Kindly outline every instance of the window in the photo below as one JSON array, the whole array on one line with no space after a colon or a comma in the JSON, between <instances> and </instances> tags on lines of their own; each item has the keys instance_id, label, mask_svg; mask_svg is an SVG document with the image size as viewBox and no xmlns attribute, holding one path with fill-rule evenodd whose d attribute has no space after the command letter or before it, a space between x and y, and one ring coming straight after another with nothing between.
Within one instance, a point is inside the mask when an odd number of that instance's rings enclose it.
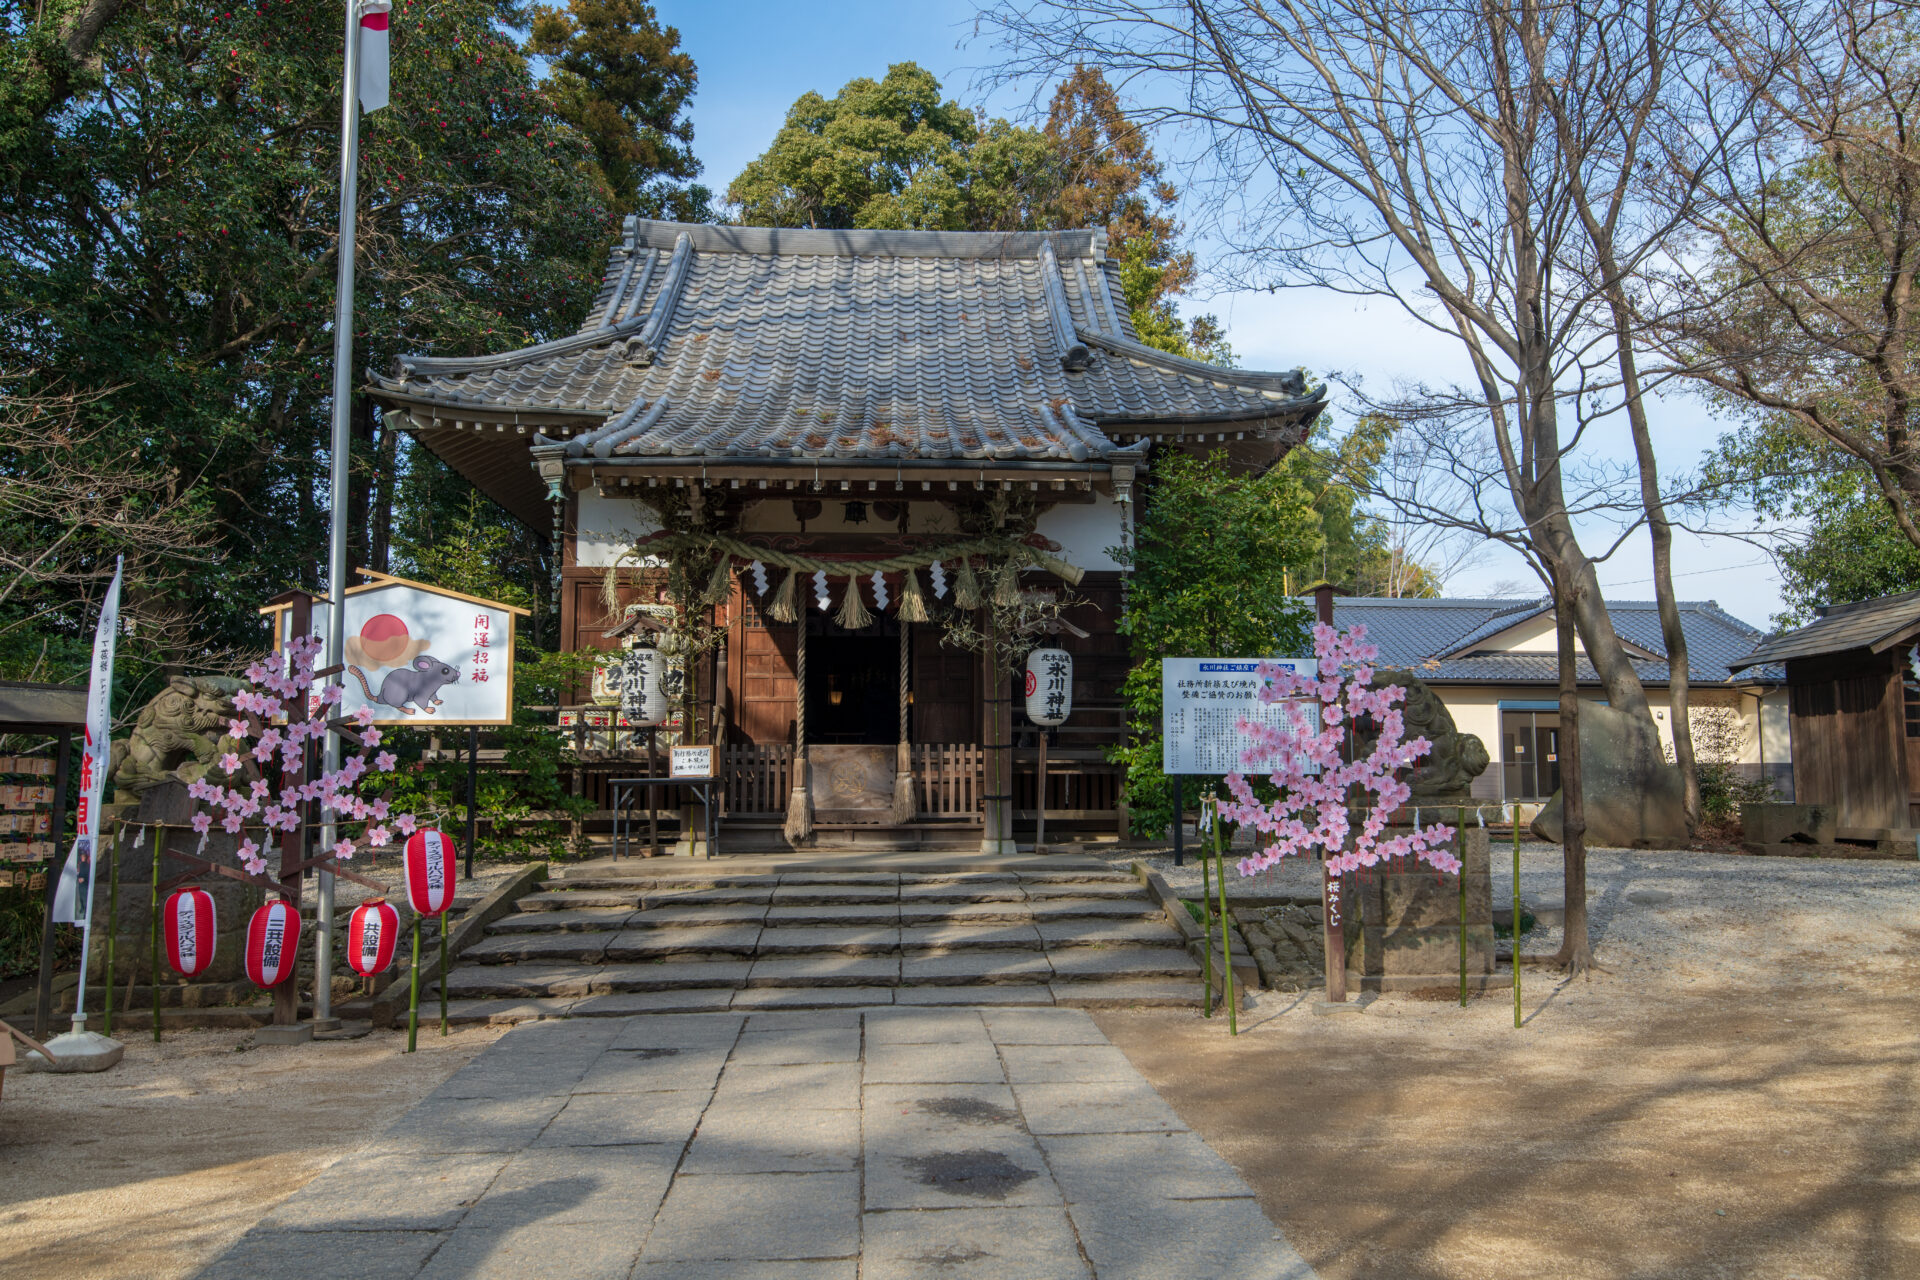
<instances>
[{"instance_id":1,"label":"window","mask_svg":"<svg viewBox=\"0 0 1920 1280\"><path fill-rule=\"evenodd\" d=\"M1559 718L1557 712L1502 710L1501 719L1504 800L1542 801L1550 797L1560 784L1558 756Z\"/></svg>"}]
</instances>

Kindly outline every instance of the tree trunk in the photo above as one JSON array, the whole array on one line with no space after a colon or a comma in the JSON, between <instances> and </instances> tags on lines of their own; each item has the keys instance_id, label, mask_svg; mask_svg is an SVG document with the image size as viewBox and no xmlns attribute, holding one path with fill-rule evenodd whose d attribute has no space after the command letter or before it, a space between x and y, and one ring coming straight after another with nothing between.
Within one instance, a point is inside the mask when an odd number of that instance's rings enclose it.
<instances>
[{"instance_id":1,"label":"tree trunk","mask_svg":"<svg viewBox=\"0 0 1920 1280\"><path fill-rule=\"evenodd\" d=\"M1556 614L1560 719L1559 748L1560 779L1563 802L1562 831L1564 919L1563 943L1553 962L1573 974L1584 973L1592 964L1586 908L1586 858L1584 801L1579 738L1579 705L1575 676L1575 643L1572 601L1565 573L1556 568L1552 582Z\"/></svg>"},{"instance_id":2,"label":"tree trunk","mask_svg":"<svg viewBox=\"0 0 1920 1280\"><path fill-rule=\"evenodd\" d=\"M367 567L381 573L390 572L393 508L399 432L383 415L379 424L372 479L372 499L367 528Z\"/></svg>"}]
</instances>

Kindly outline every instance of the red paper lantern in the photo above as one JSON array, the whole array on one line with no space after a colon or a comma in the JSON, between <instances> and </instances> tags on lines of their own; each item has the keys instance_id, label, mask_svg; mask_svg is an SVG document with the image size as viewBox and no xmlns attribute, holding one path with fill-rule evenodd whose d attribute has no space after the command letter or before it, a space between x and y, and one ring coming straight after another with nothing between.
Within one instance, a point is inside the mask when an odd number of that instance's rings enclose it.
<instances>
[{"instance_id":1,"label":"red paper lantern","mask_svg":"<svg viewBox=\"0 0 1920 1280\"><path fill-rule=\"evenodd\" d=\"M453 841L440 831L428 829L415 832L406 842L404 854L404 877L409 906L419 916L436 916L446 911L452 904L454 890L456 849Z\"/></svg>"},{"instance_id":2,"label":"red paper lantern","mask_svg":"<svg viewBox=\"0 0 1920 1280\"><path fill-rule=\"evenodd\" d=\"M349 965L358 975L367 976L384 971L392 965L399 928L397 910L383 899L372 899L357 907L350 917L347 944Z\"/></svg>"},{"instance_id":3,"label":"red paper lantern","mask_svg":"<svg viewBox=\"0 0 1920 1280\"><path fill-rule=\"evenodd\" d=\"M260 907L250 919L246 936L245 967L248 978L258 986L273 987L293 976L298 947L300 927L298 914L286 901L274 900Z\"/></svg>"},{"instance_id":4,"label":"red paper lantern","mask_svg":"<svg viewBox=\"0 0 1920 1280\"><path fill-rule=\"evenodd\" d=\"M217 936L215 906L212 896L204 889L190 888L171 893L163 907L162 920L166 953L170 966L178 973L189 978L197 977L208 969L214 957Z\"/></svg>"}]
</instances>

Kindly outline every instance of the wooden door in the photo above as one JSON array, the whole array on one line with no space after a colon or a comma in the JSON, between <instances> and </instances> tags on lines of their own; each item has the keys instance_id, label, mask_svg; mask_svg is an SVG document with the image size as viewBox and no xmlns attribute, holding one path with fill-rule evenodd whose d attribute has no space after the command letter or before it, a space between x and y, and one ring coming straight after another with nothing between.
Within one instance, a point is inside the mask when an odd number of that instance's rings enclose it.
<instances>
[{"instance_id":1,"label":"wooden door","mask_svg":"<svg viewBox=\"0 0 1920 1280\"><path fill-rule=\"evenodd\" d=\"M977 743L978 714L975 673L979 664L977 655L968 650L940 643L941 629L936 625L915 625L912 638L913 667L911 732L914 743Z\"/></svg>"},{"instance_id":2,"label":"wooden door","mask_svg":"<svg viewBox=\"0 0 1920 1280\"><path fill-rule=\"evenodd\" d=\"M736 590L732 615L736 621L730 636L730 667L734 709L735 740L754 745L784 744L793 742L796 701L796 630L794 624L778 622L766 617L751 594Z\"/></svg>"}]
</instances>

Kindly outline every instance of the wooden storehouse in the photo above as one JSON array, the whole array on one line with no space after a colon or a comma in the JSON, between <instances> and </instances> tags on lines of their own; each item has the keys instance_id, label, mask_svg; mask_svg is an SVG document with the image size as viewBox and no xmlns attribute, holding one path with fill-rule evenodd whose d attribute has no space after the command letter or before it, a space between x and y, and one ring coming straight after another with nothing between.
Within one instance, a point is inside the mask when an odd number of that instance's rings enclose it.
<instances>
[{"instance_id":1,"label":"wooden storehouse","mask_svg":"<svg viewBox=\"0 0 1920 1280\"><path fill-rule=\"evenodd\" d=\"M565 648L612 648L636 621L710 631L686 674L695 711L682 736L721 746L726 831L779 844L809 837L1008 848L1014 820L1037 805L1029 754L1016 769L1011 744L1033 742L1005 673L977 644L1007 612L970 607L985 599L1031 602L1036 619L1067 606L1050 640L1076 655L1074 714L1055 739L1046 796L1051 818L1112 828L1120 815L1118 773L1104 752L1120 733L1122 561L1137 498L1157 450L1224 451L1241 468L1268 467L1299 439L1323 402L1301 372L1254 373L1197 363L1142 345L1131 325L1104 232L982 233L793 230L628 220L586 321L574 335L482 358L407 357L368 389L383 410L510 512L560 541L559 611Z\"/></svg>"},{"instance_id":2,"label":"wooden storehouse","mask_svg":"<svg viewBox=\"0 0 1920 1280\"><path fill-rule=\"evenodd\" d=\"M1876 840L1881 834L1920 826L1920 674L1916 674L1915 642L1920 639L1920 591L1825 608L1810 625L1767 638L1750 653L1729 665L1735 674L1754 667L1784 665L1795 805L1828 811L1841 839Z\"/></svg>"}]
</instances>

